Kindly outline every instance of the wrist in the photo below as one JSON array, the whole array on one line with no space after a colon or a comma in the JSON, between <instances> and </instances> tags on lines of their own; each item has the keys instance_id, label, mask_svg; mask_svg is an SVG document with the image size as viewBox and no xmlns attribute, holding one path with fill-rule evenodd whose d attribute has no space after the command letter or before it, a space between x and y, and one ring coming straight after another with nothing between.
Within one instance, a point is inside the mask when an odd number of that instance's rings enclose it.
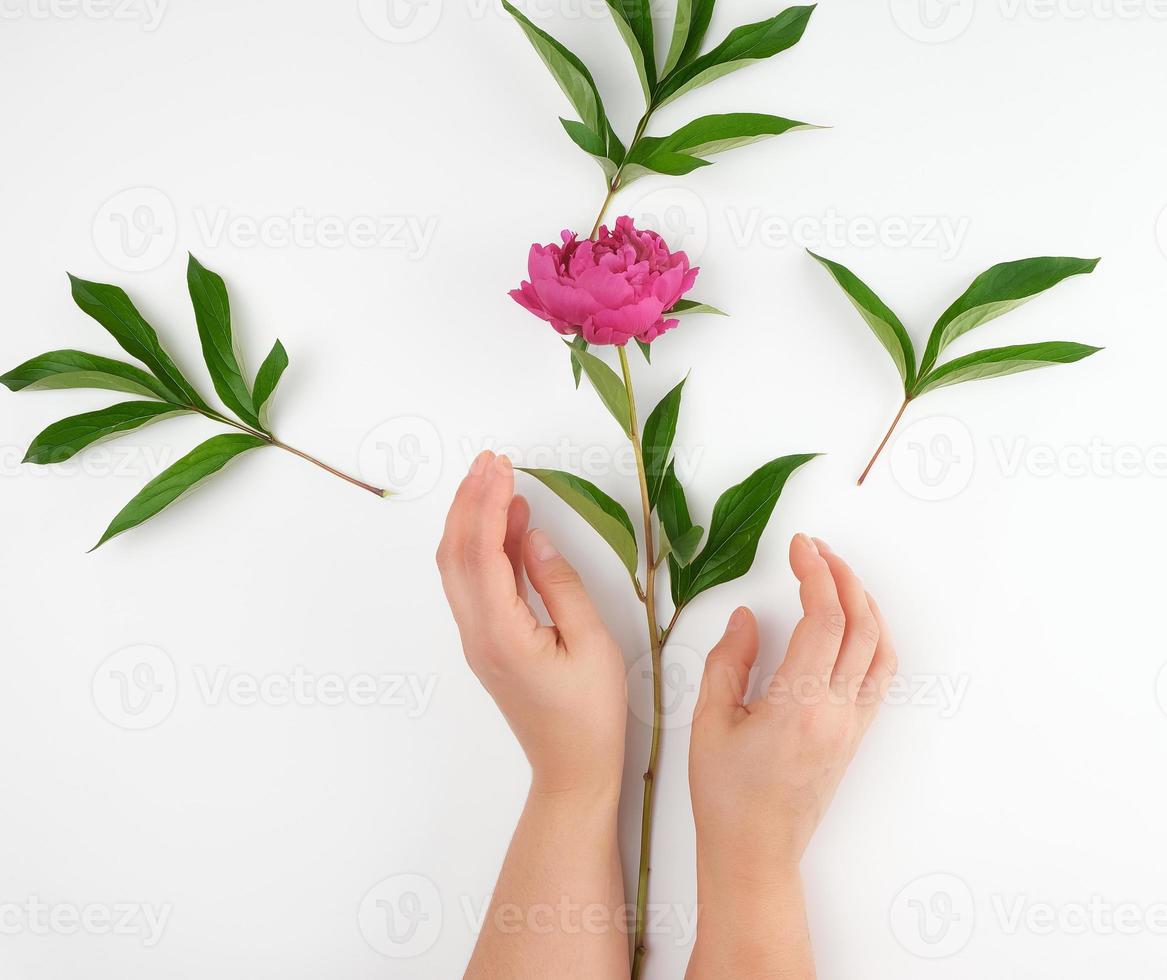
<instances>
[{"instance_id":1,"label":"wrist","mask_svg":"<svg viewBox=\"0 0 1167 980\"><path fill-rule=\"evenodd\" d=\"M696 846L697 877L699 888L702 883L710 890L740 890L753 893L763 893L767 891L784 892L794 888L801 890L801 851L774 840L753 839L747 849L742 849L740 837L732 842L709 841L698 828Z\"/></svg>"},{"instance_id":2,"label":"wrist","mask_svg":"<svg viewBox=\"0 0 1167 980\"><path fill-rule=\"evenodd\" d=\"M802 882L801 873L797 865L788 865L781 867L738 867L721 865L713 867L705 866L699 860L697 879L699 900L706 896L713 900L723 901L728 899L737 902L764 901L771 898L777 901L783 901L802 893Z\"/></svg>"},{"instance_id":3,"label":"wrist","mask_svg":"<svg viewBox=\"0 0 1167 980\"><path fill-rule=\"evenodd\" d=\"M796 863L760 867L698 861L697 929L690 978L730 976L744 980L813 980L814 972L809 957L805 907L801 876Z\"/></svg>"},{"instance_id":4,"label":"wrist","mask_svg":"<svg viewBox=\"0 0 1167 980\"><path fill-rule=\"evenodd\" d=\"M614 815L618 808L621 788L619 774L610 779L598 778L565 779L561 777L551 777L535 772L532 776L528 797L530 802L544 807L568 810L577 814Z\"/></svg>"}]
</instances>

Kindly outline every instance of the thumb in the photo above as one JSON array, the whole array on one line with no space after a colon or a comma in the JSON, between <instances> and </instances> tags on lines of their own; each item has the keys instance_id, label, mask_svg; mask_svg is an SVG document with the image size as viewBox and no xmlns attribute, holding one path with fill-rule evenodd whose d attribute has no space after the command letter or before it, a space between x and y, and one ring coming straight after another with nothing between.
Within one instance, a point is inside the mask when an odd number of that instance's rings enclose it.
<instances>
[{"instance_id":1,"label":"thumb","mask_svg":"<svg viewBox=\"0 0 1167 980\"><path fill-rule=\"evenodd\" d=\"M589 634L605 628L576 571L562 556L544 531L536 529L527 536L524 549L524 562L530 583L541 598L552 620L569 646L574 642L580 642Z\"/></svg>"},{"instance_id":2,"label":"thumb","mask_svg":"<svg viewBox=\"0 0 1167 980\"><path fill-rule=\"evenodd\" d=\"M759 644L757 622L751 611L745 607L739 607L731 616L723 637L707 656L697 711L707 708L720 715L730 717L743 707L749 683L750 671L757 657Z\"/></svg>"}]
</instances>

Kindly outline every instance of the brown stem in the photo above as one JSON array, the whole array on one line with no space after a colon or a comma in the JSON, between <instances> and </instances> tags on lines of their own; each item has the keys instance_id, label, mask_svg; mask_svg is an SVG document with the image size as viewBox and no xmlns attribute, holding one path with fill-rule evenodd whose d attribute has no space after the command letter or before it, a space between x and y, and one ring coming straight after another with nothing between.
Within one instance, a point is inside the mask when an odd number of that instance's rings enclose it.
<instances>
[{"instance_id":1,"label":"brown stem","mask_svg":"<svg viewBox=\"0 0 1167 980\"><path fill-rule=\"evenodd\" d=\"M911 400L911 396L906 396L896 415L871 459L857 481L857 486L862 486L869 473L890 439L908 406Z\"/></svg>"},{"instance_id":2,"label":"brown stem","mask_svg":"<svg viewBox=\"0 0 1167 980\"><path fill-rule=\"evenodd\" d=\"M287 445L272 437L271 444L286 451L319 467L329 473L337 477L378 496L384 498L392 495L392 491L386 490L367 483L342 472L314 457L302 451Z\"/></svg>"},{"instance_id":3,"label":"brown stem","mask_svg":"<svg viewBox=\"0 0 1167 980\"><path fill-rule=\"evenodd\" d=\"M193 411L249 434L311 463L347 482L383 498L392 497L392 491L379 488L342 472L306 453L283 443L270 433L257 430L212 411L208 411L194 406L188 406Z\"/></svg>"}]
</instances>

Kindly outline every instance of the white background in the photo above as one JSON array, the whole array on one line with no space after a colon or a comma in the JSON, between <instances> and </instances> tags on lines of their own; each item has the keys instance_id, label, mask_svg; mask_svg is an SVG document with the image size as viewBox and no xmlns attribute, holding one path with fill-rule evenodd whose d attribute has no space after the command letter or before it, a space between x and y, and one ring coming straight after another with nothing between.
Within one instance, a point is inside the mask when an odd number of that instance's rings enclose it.
<instances>
[{"instance_id":1,"label":"white background","mask_svg":"<svg viewBox=\"0 0 1167 980\"><path fill-rule=\"evenodd\" d=\"M589 226L602 192L599 173L559 129L570 109L516 27L487 0L426 0L394 29L382 3L251 2L3 0L0 45L4 108L2 367L63 346L117 355L113 342L71 304L64 272L122 284L205 388L184 274L187 248L225 276L251 369L279 335L292 357L273 415L283 439L381 480L391 457L406 499L384 504L273 450L252 454L155 522L87 556L107 521L162 463L216 431L202 419L167 420L54 472L18 466L28 441L47 422L117 400L97 392L4 395L0 588L6 605L0 702L0 906L0 974L7 978L439 978L459 975L525 792L526 765L495 709L466 669L431 560L451 491L477 450L504 447L520 461L580 469L631 507L637 499L614 426L589 390L573 391L560 342L504 294L523 277L528 243ZM633 365L647 406L692 367L680 433L694 509L706 518L718 493L770 457L794 451L828 452L789 483L750 577L704 596L682 620L673 659L685 669L664 747L652 901L663 908L648 976L681 976L694 897L683 691L736 603L759 611L770 672L798 613L784 545L797 529L821 535L853 561L896 629L905 687L873 729L804 863L820 976L842 980L1160 977L1164 956L1167 682L1162 685L1167 421L1162 384L1167 238L1165 5L1114 0L827 0L798 48L692 94L662 113L660 134L703 112L762 110L834 127L740 149L686 179L645 178L616 207L657 224L704 267L694 294L734 315L688 322ZM932 322L973 276L995 262L1037 254L1104 256L1100 268L961 340L953 353L1029 340L1072 339L1108 348L1079 365L940 391L913 406L899 440L862 490L853 481L899 402L895 370L804 244L851 265L900 313L921 346ZM587 60L626 139L641 106L629 57L598 0L544 0L525 9ZM634 664L643 652L638 607L612 554L547 491L527 486L537 517L578 565ZM407 686L391 705L249 703L218 688L225 677L276 681L296 671ZM162 939L71 929L67 910L128 903L169 910ZM622 817L625 865L633 867L647 729L633 714ZM709 38L776 11L762 0L722 0ZM380 900L408 919L416 895L420 928L395 945ZM47 936L25 909L31 899L59 909ZM121 710L118 675L130 683L132 716ZM1120 919L1073 914L1090 901ZM633 706L643 713L644 689L633 669ZM298 240L279 234L299 214Z\"/></svg>"}]
</instances>

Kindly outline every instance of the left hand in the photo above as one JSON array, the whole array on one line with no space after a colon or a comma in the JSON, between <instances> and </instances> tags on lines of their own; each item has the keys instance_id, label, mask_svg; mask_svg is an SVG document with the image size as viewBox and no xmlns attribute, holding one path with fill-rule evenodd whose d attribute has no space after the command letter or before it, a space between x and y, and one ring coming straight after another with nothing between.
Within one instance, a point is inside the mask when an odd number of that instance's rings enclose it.
<instances>
[{"instance_id":1,"label":"left hand","mask_svg":"<svg viewBox=\"0 0 1167 980\"><path fill-rule=\"evenodd\" d=\"M514 471L508 458L487 451L476 457L451 506L437 557L445 592L459 629L467 662L502 711L532 765L534 791L560 795L580 792L612 801L618 798L623 766L626 714L625 669L620 649L605 626L577 574L543 530L528 531L530 508L523 497L514 495ZM527 577L542 599L554 625L541 626L526 601Z\"/></svg>"}]
</instances>

